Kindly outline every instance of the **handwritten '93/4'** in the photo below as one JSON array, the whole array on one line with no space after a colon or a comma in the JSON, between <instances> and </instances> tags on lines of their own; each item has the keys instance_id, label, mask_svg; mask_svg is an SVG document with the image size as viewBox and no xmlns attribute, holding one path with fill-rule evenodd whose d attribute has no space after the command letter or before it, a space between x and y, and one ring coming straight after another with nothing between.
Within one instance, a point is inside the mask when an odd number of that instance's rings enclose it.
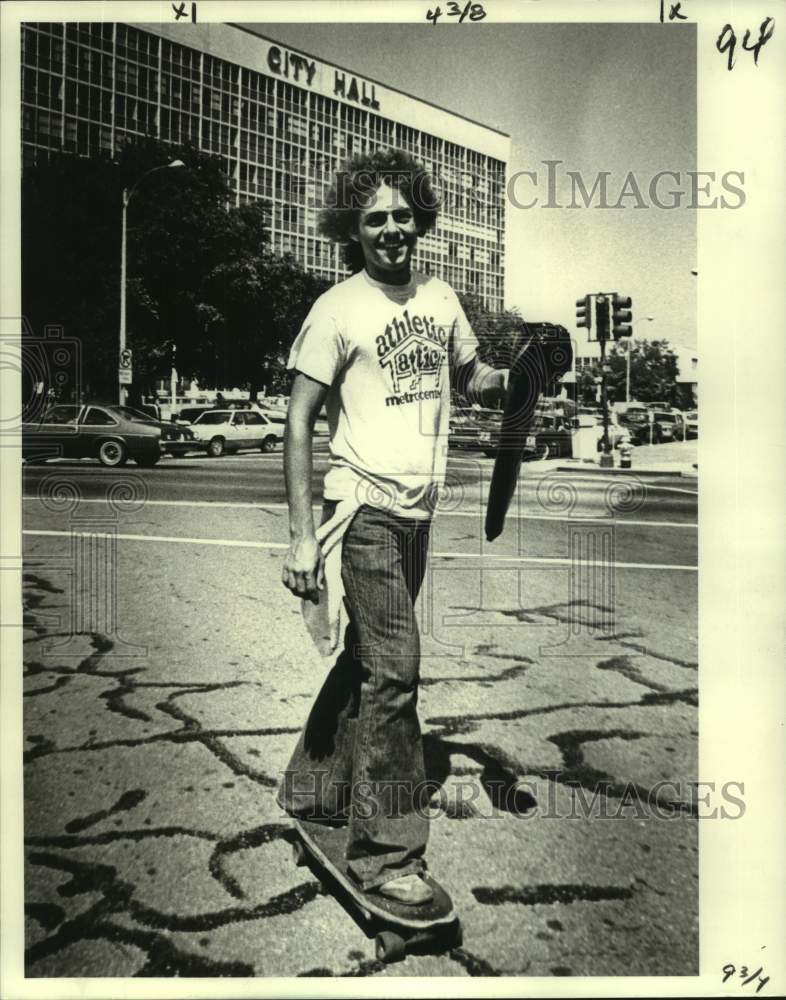
<instances>
[{"instance_id":1,"label":"handwritten '93/4'","mask_svg":"<svg viewBox=\"0 0 786 1000\"><path fill-rule=\"evenodd\" d=\"M758 977L758 984L755 991L757 994L769 981L770 977L766 976L762 978L761 974L763 970L761 966L749 976L749 971L747 966L743 965L739 971L739 977L745 979L741 986L746 986ZM723 967L724 978L723 976L723 983L725 983L738 972L737 968L732 964L728 964Z\"/></svg>"}]
</instances>

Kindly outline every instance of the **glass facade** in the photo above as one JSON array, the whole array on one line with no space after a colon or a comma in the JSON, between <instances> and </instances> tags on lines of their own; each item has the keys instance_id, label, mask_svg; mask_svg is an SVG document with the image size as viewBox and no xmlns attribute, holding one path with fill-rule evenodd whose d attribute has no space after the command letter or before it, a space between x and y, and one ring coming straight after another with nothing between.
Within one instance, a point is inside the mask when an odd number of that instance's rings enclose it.
<instances>
[{"instance_id":1,"label":"glass facade","mask_svg":"<svg viewBox=\"0 0 786 1000\"><path fill-rule=\"evenodd\" d=\"M400 147L419 157L438 180L445 202L436 229L419 241L413 265L446 279L456 291L478 294L489 308L502 309L504 290L504 219L505 161L363 107L325 95L196 47L184 45L151 31L120 23L24 23L21 36L23 164L30 164L60 149L88 157L102 152L112 156L134 137L147 135L172 144L188 142L220 159L238 204L262 198L272 203L271 228L273 250L293 253L307 269L335 282L348 274L339 249L316 234L316 217L334 169L347 156L370 148Z\"/></svg>"}]
</instances>

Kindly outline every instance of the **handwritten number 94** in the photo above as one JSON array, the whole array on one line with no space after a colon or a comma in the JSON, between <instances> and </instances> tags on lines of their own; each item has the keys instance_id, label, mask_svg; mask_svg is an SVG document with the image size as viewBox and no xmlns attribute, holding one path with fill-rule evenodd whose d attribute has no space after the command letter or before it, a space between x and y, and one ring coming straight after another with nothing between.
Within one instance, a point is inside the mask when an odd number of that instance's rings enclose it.
<instances>
[{"instance_id":1,"label":"handwritten number 94","mask_svg":"<svg viewBox=\"0 0 786 1000\"><path fill-rule=\"evenodd\" d=\"M754 64L758 66L758 59L761 49L772 36L774 32L775 22L774 18L768 17L760 24L758 39L753 45L749 45L751 33L747 28L743 37L742 45L743 49L754 53ZM719 52L728 53L727 60L727 69L731 70L734 65L734 57L737 41L737 37L731 25L726 23L717 40L716 45Z\"/></svg>"}]
</instances>

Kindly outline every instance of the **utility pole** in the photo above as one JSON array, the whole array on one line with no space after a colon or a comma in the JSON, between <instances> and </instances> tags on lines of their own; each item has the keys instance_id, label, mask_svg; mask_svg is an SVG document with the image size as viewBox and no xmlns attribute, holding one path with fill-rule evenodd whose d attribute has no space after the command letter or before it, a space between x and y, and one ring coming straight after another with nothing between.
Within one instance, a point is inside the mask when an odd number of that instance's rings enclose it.
<instances>
[{"instance_id":1,"label":"utility pole","mask_svg":"<svg viewBox=\"0 0 786 1000\"><path fill-rule=\"evenodd\" d=\"M126 306L127 284L127 214L130 201L140 183L151 174L164 169L179 168L186 166L182 160L176 159L167 164L151 168L138 178L131 188L124 188L122 192L120 282L119 354L118 371L118 401L121 406L125 403L127 391L126 386L131 383L132 373L130 354L127 349ZM124 360L126 353L129 357Z\"/></svg>"},{"instance_id":2,"label":"utility pole","mask_svg":"<svg viewBox=\"0 0 786 1000\"><path fill-rule=\"evenodd\" d=\"M595 306L597 337L600 347L601 375L601 400L603 427L602 447L600 462L600 467L613 467L613 457L609 437L609 429L607 391L607 379L608 367L606 359L606 343L609 339L610 327L610 311L611 301L609 296L603 293L598 293L595 297Z\"/></svg>"}]
</instances>

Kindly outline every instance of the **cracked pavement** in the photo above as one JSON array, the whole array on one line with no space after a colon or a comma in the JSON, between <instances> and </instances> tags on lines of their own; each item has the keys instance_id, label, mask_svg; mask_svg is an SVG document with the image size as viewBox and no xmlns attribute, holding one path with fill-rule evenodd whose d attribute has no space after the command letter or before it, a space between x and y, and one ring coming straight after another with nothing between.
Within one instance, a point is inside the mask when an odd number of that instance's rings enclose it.
<instances>
[{"instance_id":1,"label":"cracked pavement","mask_svg":"<svg viewBox=\"0 0 786 1000\"><path fill-rule=\"evenodd\" d=\"M28 976L554 976L639 975L698 973L698 852L696 804L689 793L697 768L696 575L617 569L614 602L576 597L566 586L566 571L540 568L482 570L433 555L422 599L423 656L420 704L428 778L435 783L428 868L451 892L465 929L463 945L443 954L416 954L391 967L376 961L372 938L308 870L292 864L290 824L273 801L277 782L326 669L307 640L296 604L279 583L281 551L119 543L113 582L118 607L116 632L72 630L75 609L96 598L95 577L75 586L70 539L27 538L24 679L26 904L25 964ZM445 518L433 551L466 544L467 526ZM272 538L282 535L280 512L256 511L252 520ZM218 516L199 528L215 536ZM131 514L119 530L134 531Z\"/></svg>"}]
</instances>

